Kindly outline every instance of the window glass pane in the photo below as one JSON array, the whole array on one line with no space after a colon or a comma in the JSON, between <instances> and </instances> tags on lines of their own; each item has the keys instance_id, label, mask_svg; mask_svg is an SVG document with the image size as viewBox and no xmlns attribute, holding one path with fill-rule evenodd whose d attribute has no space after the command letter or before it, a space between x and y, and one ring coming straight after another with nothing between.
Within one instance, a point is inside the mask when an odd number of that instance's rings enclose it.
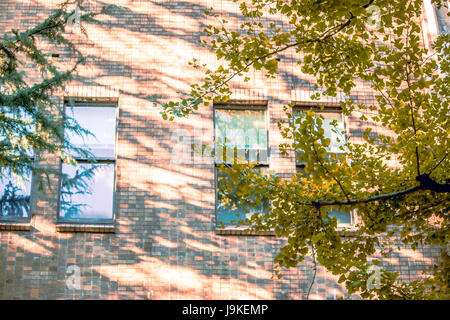
<instances>
[{"instance_id":1,"label":"window glass pane","mask_svg":"<svg viewBox=\"0 0 450 320\"><path fill-rule=\"evenodd\" d=\"M326 148L327 152L332 153L340 153L344 151L340 149L346 144L346 138L344 133L345 129L344 122L342 117L342 113L338 112L325 112L315 111L316 115L322 115L323 117L322 127L324 130L324 136L330 140L330 145ZM302 111L296 110L294 113L294 124L296 119L297 119ZM336 121L336 126L332 126L333 121Z\"/></svg>"},{"instance_id":2,"label":"window glass pane","mask_svg":"<svg viewBox=\"0 0 450 320\"><path fill-rule=\"evenodd\" d=\"M449 9L444 6L442 6L442 7L438 9L436 6L436 13L437 21L439 32L440 35L444 35L448 33L449 31L449 25L448 10Z\"/></svg>"},{"instance_id":3,"label":"window glass pane","mask_svg":"<svg viewBox=\"0 0 450 320\"><path fill-rule=\"evenodd\" d=\"M116 125L116 119L115 115L116 111L116 107L83 107L66 107L66 114L76 120L81 127L89 131L94 135L80 136L68 130L65 132L69 140L76 146L80 148L86 148L97 158L114 158L115 152L114 153ZM77 156L75 153L73 156Z\"/></svg>"},{"instance_id":4,"label":"window glass pane","mask_svg":"<svg viewBox=\"0 0 450 320\"><path fill-rule=\"evenodd\" d=\"M345 145L345 135L342 134L342 131L344 131L344 124L343 119L341 113L327 112L322 112L320 113L324 118L322 126L325 132L325 137L330 139L330 145L327 149L327 151L333 153L338 153L343 151L339 148ZM336 121L336 126L331 125L332 121Z\"/></svg>"},{"instance_id":5,"label":"window glass pane","mask_svg":"<svg viewBox=\"0 0 450 320\"><path fill-rule=\"evenodd\" d=\"M238 200L232 193L227 191L231 189L231 185L234 191L236 188L233 184L228 172L223 168L217 167L217 206L216 210L217 214L217 225L218 227L226 225L238 225L238 221L242 220L246 218L250 218L253 213L262 213L266 212L269 205L268 199L261 199L260 204L256 207L252 206L249 201L248 205L239 206ZM255 168L252 170L257 170L262 173L265 168ZM255 198L254 196L251 202L254 203Z\"/></svg>"},{"instance_id":6,"label":"window glass pane","mask_svg":"<svg viewBox=\"0 0 450 320\"><path fill-rule=\"evenodd\" d=\"M31 174L23 178L13 176L4 169L0 174L0 218L7 219L19 219L24 218L28 219L30 215L31 180Z\"/></svg>"},{"instance_id":7,"label":"window glass pane","mask_svg":"<svg viewBox=\"0 0 450 320\"><path fill-rule=\"evenodd\" d=\"M35 130L35 124L31 115L25 111L24 107L12 107L0 106L0 142L5 149L18 156L24 156L32 158L34 153L31 144L24 145L21 141L25 140L27 136L33 135ZM14 127L14 130L10 129Z\"/></svg>"},{"instance_id":8,"label":"window glass pane","mask_svg":"<svg viewBox=\"0 0 450 320\"><path fill-rule=\"evenodd\" d=\"M331 217L336 217L338 225L349 225L352 223L351 218L351 212L347 211L343 208L339 209L327 209L328 211L328 215Z\"/></svg>"},{"instance_id":9,"label":"window glass pane","mask_svg":"<svg viewBox=\"0 0 450 320\"><path fill-rule=\"evenodd\" d=\"M34 131L34 127L35 128L32 116L22 107L21 106L17 107L18 106L12 107L4 106L0 106L0 112L5 114L4 115L6 116L15 119L19 119L25 122L29 122L29 131Z\"/></svg>"},{"instance_id":10,"label":"window glass pane","mask_svg":"<svg viewBox=\"0 0 450 320\"><path fill-rule=\"evenodd\" d=\"M352 212L350 211L346 211L344 206L339 209L326 208L327 212L330 217L336 217L337 219L338 226L347 225L351 225L352 223ZM296 173L300 175L302 177L307 178L309 177L311 173L306 173L303 166L296 166Z\"/></svg>"},{"instance_id":11,"label":"window glass pane","mask_svg":"<svg viewBox=\"0 0 450 320\"><path fill-rule=\"evenodd\" d=\"M309 177L311 173L306 173L305 171L305 167L301 165L297 165L296 168L296 173L301 175L300 176L300 177L305 178L309 178Z\"/></svg>"},{"instance_id":12,"label":"window glass pane","mask_svg":"<svg viewBox=\"0 0 450 320\"><path fill-rule=\"evenodd\" d=\"M84 220L88 219L97 220L111 220L113 217L114 171L116 166L112 163L91 164L81 163L76 166L73 165L63 164L62 173L68 176L63 177L61 184L61 197L59 218L67 220Z\"/></svg>"},{"instance_id":13,"label":"window glass pane","mask_svg":"<svg viewBox=\"0 0 450 320\"><path fill-rule=\"evenodd\" d=\"M265 117L265 111L261 110L215 110L215 136L216 158L216 163L235 163L239 160L254 163L267 163L268 159L267 148L267 135Z\"/></svg>"}]
</instances>

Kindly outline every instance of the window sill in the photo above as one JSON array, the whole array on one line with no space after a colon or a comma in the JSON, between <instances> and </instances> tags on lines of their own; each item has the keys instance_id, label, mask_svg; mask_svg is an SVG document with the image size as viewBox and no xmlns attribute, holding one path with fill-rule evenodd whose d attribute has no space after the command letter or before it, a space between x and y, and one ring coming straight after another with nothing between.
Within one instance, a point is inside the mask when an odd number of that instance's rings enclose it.
<instances>
[{"instance_id":1,"label":"window sill","mask_svg":"<svg viewBox=\"0 0 450 320\"><path fill-rule=\"evenodd\" d=\"M59 232L79 232L102 233L113 233L115 232L115 228L114 224L86 224L64 223L57 223L56 226L56 230Z\"/></svg>"},{"instance_id":2,"label":"window sill","mask_svg":"<svg viewBox=\"0 0 450 320\"><path fill-rule=\"evenodd\" d=\"M31 222L12 222L2 221L4 222L0 222L0 231L30 231L31 226L30 223Z\"/></svg>"},{"instance_id":3,"label":"window sill","mask_svg":"<svg viewBox=\"0 0 450 320\"><path fill-rule=\"evenodd\" d=\"M229 235L248 236L276 236L275 232L271 231L249 232L247 228L231 227L227 227L223 228L215 228L215 233L218 235Z\"/></svg>"}]
</instances>

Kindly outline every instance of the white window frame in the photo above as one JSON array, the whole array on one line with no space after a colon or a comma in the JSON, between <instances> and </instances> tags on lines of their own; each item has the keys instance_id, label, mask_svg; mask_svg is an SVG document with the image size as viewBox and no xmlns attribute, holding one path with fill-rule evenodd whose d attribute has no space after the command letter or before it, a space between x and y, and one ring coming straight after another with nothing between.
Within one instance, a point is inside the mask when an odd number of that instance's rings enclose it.
<instances>
[{"instance_id":1,"label":"white window frame","mask_svg":"<svg viewBox=\"0 0 450 320\"><path fill-rule=\"evenodd\" d=\"M325 113L340 113L342 118L345 134L345 142L347 142L349 138L349 131L347 121L347 117L343 113L340 105L330 104L320 103L302 104L295 104L292 111L292 120L295 127L295 113L305 111L311 110L318 114ZM350 224L338 222L337 226L339 229L346 228L354 228L357 219L356 214L356 210L352 210L349 212L350 216ZM305 163L297 163L297 154L296 150L294 151L296 170L297 174L299 169L303 169L305 167ZM344 150L340 152L332 152L335 154L344 154ZM323 109L319 108L323 105Z\"/></svg>"},{"instance_id":2,"label":"white window frame","mask_svg":"<svg viewBox=\"0 0 450 320\"><path fill-rule=\"evenodd\" d=\"M216 110L240 110L244 111L248 110L253 111L263 111L265 120L265 129L267 136L267 161L264 163L260 163L254 166L254 168L269 168L270 162L270 139L269 130L270 126L267 102L255 103L246 102L242 103L236 102L238 103L221 104L215 103L213 109L214 140L214 174L215 196L215 227L216 231L223 231L246 230L248 226L244 226L236 224L225 224L222 227L218 222L218 206L219 202L218 197L218 170L220 166L225 165L233 166L232 163L217 161L216 154L217 150L216 141L217 138L216 133Z\"/></svg>"},{"instance_id":3,"label":"white window frame","mask_svg":"<svg viewBox=\"0 0 450 320\"><path fill-rule=\"evenodd\" d=\"M115 125L114 148L114 155L111 157L107 157L97 158L95 162L83 157L74 156L74 159L80 164L114 164L113 175L114 175L113 184L112 211L110 219L83 218L73 219L65 219L60 217L61 205L61 190L62 176L59 183L59 190L58 195L59 195L57 215L57 223L85 225L87 224L92 225L101 224L103 225L108 224L113 225L116 219L116 183L117 161L117 151L118 129L118 115L119 111L117 102L77 102L70 104L66 102L64 105L64 116L66 113L66 108L79 108L100 107L115 108ZM60 172L62 172L62 160L60 163Z\"/></svg>"}]
</instances>

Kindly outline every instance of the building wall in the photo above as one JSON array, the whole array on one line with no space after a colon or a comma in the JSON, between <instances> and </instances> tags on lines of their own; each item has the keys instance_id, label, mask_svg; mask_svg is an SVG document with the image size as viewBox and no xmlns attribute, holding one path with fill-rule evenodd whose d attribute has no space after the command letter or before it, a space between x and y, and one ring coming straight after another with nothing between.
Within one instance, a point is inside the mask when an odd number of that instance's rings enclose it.
<instances>
[{"instance_id":1,"label":"building wall","mask_svg":"<svg viewBox=\"0 0 450 320\"><path fill-rule=\"evenodd\" d=\"M84 54L93 56L92 60L79 70L76 80L70 83L67 92L57 97L61 102L64 96L118 99L119 116L118 126L116 186L116 221L114 233L57 230L56 223L58 196L52 189L40 194L33 208L30 231L0 230L0 299L70 299L74 298L107 299L304 299L313 277L313 264L310 257L295 269L286 270L282 279L272 279L273 261L283 240L270 236L254 236L219 234L215 231L215 191L213 158L184 157L181 163L175 155L181 138L183 142L213 145L213 108L203 108L187 119L164 121L150 99L155 94L162 102L179 97L178 91L187 91L190 84L201 79L201 72L187 65L193 57L212 66L217 65L216 59L196 42L204 37L201 30L207 25L214 22L202 13L211 6L220 11L233 23L237 21L238 7L231 1L205 0L161 1L102 0L90 2L91 10L97 10L103 5L112 3L123 7L113 11L111 15L100 17L103 23L88 25L88 39L73 30L72 37ZM270 121L269 140L271 152L270 168L286 176L295 172L294 156L284 157L277 152L281 139L276 122L285 117L282 106L293 101L308 101L314 83L313 79L300 73L293 60L293 51L280 55L280 75L273 79L265 79L264 75L253 73L254 79L244 84L238 79L232 85L234 99L249 101L267 101ZM0 2L0 32L11 28L24 29L42 20L58 1L38 0L4 1ZM404 279L416 279L419 270L430 264L439 253L438 249L411 250L404 248L383 261L385 267L401 271ZM345 291L336 282L334 277L319 266L310 298L333 299L343 296ZM365 129L356 114L347 120L349 133L356 141ZM351 96L363 103L373 101L373 95L362 83ZM66 67L74 59L62 50L56 50L61 56L54 61ZM58 169L59 161L49 156L48 166ZM50 182L54 188L58 185L58 179L54 176ZM287 27L282 21L276 20L279 25Z\"/></svg>"}]
</instances>

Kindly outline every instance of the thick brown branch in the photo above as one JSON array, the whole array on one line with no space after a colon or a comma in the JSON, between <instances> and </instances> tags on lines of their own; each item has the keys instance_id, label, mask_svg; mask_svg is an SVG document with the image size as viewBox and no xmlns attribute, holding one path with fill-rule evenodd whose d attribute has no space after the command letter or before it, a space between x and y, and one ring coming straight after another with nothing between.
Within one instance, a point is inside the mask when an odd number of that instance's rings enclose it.
<instances>
[{"instance_id":1,"label":"thick brown branch","mask_svg":"<svg viewBox=\"0 0 450 320\"><path fill-rule=\"evenodd\" d=\"M343 201L323 201L313 202L312 204L317 207L337 205L349 205L362 204L381 200L385 200L397 197L411 193L423 189L419 186L395 192L385 194L381 194L376 196L370 197L363 199L358 199Z\"/></svg>"},{"instance_id":2,"label":"thick brown branch","mask_svg":"<svg viewBox=\"0 0 450 320\"><path fill-rule=\"evenodd\" d=\"M433 191L437 193L446 193L450 192L450 183L447 182L442 184L438 183L432 179L430 177L428 174L423 174L421 175L416 177L416 180L420 182L420 186L421 186L423 190L428 190Z\"/></svg>"},{"instance_id":3,"label":"thick brown branch","mask_svg":"<svg viewBox=\"0 0 450 320\"><path fill-rule=\"evenodd\" d=\"M432 191L438 193L450 193L450 182L442 183L438 183L430 178L428 174L424 174L415 178L421 183L417 186L403 190L390 193L377 195L363 199L358 199L343 201L320 201L312 202L312 206L319 207L337 205L352 205L368 203L377 201L382 200L386 200L391 199L419 191Z\"/></svg>"}]
</instances>

